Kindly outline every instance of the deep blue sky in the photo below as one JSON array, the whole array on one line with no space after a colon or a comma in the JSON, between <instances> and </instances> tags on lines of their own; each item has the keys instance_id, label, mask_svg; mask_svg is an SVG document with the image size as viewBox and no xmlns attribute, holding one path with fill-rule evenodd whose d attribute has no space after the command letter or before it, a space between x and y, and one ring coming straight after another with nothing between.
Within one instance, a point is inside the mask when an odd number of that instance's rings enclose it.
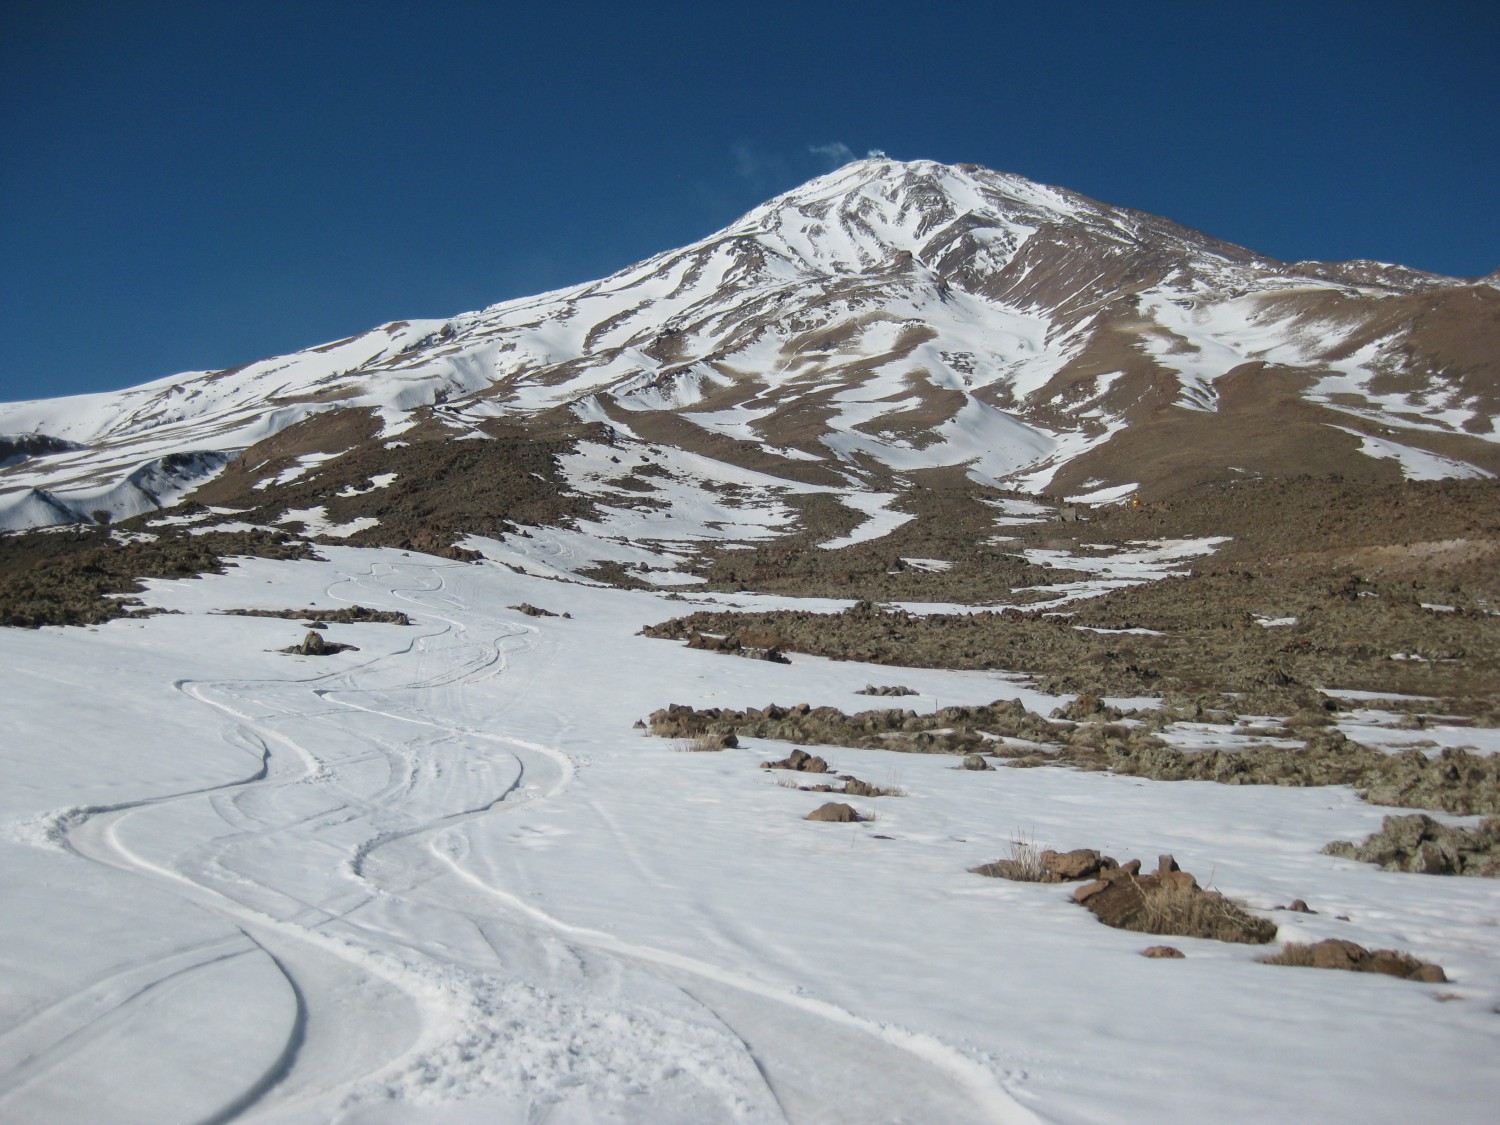
<instances>
[{"instance_id":1,"label":"deep blue sky","mask_svg":"<svg viewBox=\"0 0 1500 1125\"><path fill-rule=\"evenodd\" d=\"M414 3L4 0L0 7L0 401L121 387L191 368L218 368L320 343L393 319L447 315L596 276L710 233L761 201L833 166L819 148L983 164L1160 214L1283 259L1370 257L1467 277L1500 268L1500 5L1489 3L959 3L765 4L651 3Z\"/></svg>"}]
</instances>

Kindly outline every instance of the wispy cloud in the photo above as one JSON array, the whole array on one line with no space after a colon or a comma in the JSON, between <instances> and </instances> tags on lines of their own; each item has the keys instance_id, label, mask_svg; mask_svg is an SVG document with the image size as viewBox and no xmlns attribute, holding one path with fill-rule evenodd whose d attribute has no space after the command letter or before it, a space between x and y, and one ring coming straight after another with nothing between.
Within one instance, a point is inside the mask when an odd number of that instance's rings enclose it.
<instances>
[{"instance_id":1,"label":"wispy cloud","mask_svg":"<svg viewBox=\"0 0 1500 1125\"><path fill-rule=\"evenodd\" d=\"M787 190L810 178L834 170L860 157L850 145L842 141L769 148L747 138L740 138L728 145L728 172L721 166L705 181L702 191L706 204L716 213L727 213L745 205L747 190L762 199ZM866 157L884 157L884 153L872 149Z\"/></svg>"},{"instance_id":2,"label":"wispy cloud","mask_svg":"<svg viewBox=\"0 0 1500 1125\"><path fill-rule=\"evenodd\" d=\"M835 141L824 144L809 145L807 151L827 164L825 170L833 170L859 158L856 152L848 145L841 141ZM886 153L878 149L870 149L864 154L866 159L873 158L886 159Z\"/></svg>"},{"instance_id":3,"label":"wispy cloud","mask_svg":"<svg viewBox=\"0 0 1500 1125\"><path fill-rule=\"evenodd\" d=\"M826 160L829 171L856 159L854 151L846 144L840 141L836 141L828 143L808 146L808 151L813 154Z\"/></svg>"}]
</instances>

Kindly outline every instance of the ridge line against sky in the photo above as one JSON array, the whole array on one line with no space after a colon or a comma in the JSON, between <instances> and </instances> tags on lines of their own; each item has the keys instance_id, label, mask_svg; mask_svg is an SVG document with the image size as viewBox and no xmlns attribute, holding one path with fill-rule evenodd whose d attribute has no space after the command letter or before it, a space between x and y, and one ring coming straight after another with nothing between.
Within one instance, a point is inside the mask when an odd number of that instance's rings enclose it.
<instances>
[{"instance_id":1,"label":"ridge line against sky","mask_svg":"<svg viewBox=\"0 0 1500 1125\"><path fill-rule=\"evenodd\" d=\"M843 6L770 3L728 12L683 3L573 4L546 11L482 3L87 2L12 0L0 21L0 401L121 388L185 370L221 368L314 345L399 318L444 317L598 277L710 234L774 195L875 148L898 158L981 164L1170 219L1282 260L1373 258L1460 277L1500 268L1500 140L1500 7L1475 3L1265 3L1250 10L1180 4L1074 5L1060 11L936 2L921 7L872 1L852 20Z\"/></svg>"}]
</instances>

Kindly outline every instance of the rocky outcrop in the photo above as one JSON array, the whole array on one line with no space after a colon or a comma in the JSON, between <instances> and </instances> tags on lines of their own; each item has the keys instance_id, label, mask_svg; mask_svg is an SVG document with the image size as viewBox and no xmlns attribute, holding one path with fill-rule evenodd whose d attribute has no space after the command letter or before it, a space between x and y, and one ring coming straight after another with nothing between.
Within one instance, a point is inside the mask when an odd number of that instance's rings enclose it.
<instances>
[{"instance_id":1,"label":"rocky outcrop","mask_svg":"<svg viewBox=\"0 0 1500 1125\"><path fill-rule=\"evenodd\" d=\"M555 617L559 615L552 611L537 607L527 602L508 607L530 617Z\"/></svg>"},{"instance_id":2,"label":"rocky outcrop","mask_svg":"<svg viewBox=\"0 0 1500 1125\"><path fill-rule=\"evenodd\" d=\"M1289 944L1279 953L1262 961L1267 964L1379 973L1405 979L1431 983L1442 983L1448 979L1443 969L1437 965L1421 961L1409 954L1394 950L1369 950L1353 942L1340 939L1328 939L1311 944Z\"/></svg>"},{"instance_id":3,"label":"rocky outcrop","mask_svg":"<svg viewBox=\"0 0 1500 1125\"><path fill-rule=\"evenodd\" d=\"M793 750L787 758L775 761L765 761L761 763L761 769L782 769L808 773L829 773L829 766L826 760L820 756L812 755L799 748Z\"/></svg>"},{"instance_id":4,"label":"rocky outcrop","mask_svg":"<svg viewBox=\"0 0 1500 1125\"><path fill-rule=\"evenodd\" d=\"M801 743L884 749L916 753L1005 754L1032 764L1042 761L1164 780L1208 780L1228 784L1271 784L1293 786L1349 785L1361 790L1370 803L1426 808L1457 814L1500 814L1500 758L1450 746L1431 758L1414 748L1395 755L1351 740L1334 728L1315 729L1299 748L1251 745L1243 749L1185 751L1168 745L1148 730L1116 722L1050 721L1028 710L1020 700L996 701L987 705L951 707L927 714L896 708L847 714L833 707L777 706L742 711L714 708L699 710L676 704L651 714L652 733L676 738L706 730L734 730L743 735Z\"/></svg>"},{"instance_id":5,"label":"rocky outcrop","mask_svg":"<svg viewBox=\"0 0 1500 1125\"><path fill-rule=\"evenodd\" d=\"M1141 876L1139 860L1100 872L1099 878L1078 888L1073 897L1109 926L1138 932L1206 938L1228 942L1263 944L1274 939L1277 929L1274 923L1254 916L1218 892L1201 888L1190 874L1181 870L1171 855L1162 855L1155 872Z\"/></svg>"},{"instance_id":6,"label":"rocky outcrop","mask_svg":"<svg viewBox=\"0 0 1500 1125\"><path fill-rule=\"evenodd\" d=\"M1117 861L1092 849L1077 849L1063 853L1050 850L1037 851L1034 846L1018 839L1012 843L1012 857L970 868L972 873L1015 881L1053 883L1073 882L1101 877L1103 873L1120 867Z\"/></svg>"},{"instance_id":7,"label":"rocky outcrop","mask_svg":"<svg viewBox=\"0 0 1500 1125\"><path fill-rule=\"evenodd\" d=\"M275 609L231 609L219 611L226 615L274 618L315 622L348 624L357 623L382 623L409 626L411 622L407 614L401 611L376 610L357 604L333 608Z\"/></svg>"},{"instance_id":8,"label":"rocky outcrop","mask_svg":"<svg viewBox=\"0 0 1500 1125\"><path fill-rule=\"evenodd\" d=\"M738 639L722 637L694 632L688 638L687 647L704 651L708 651L789 665L790 661L776 646L764 647L743 644Z\"/></svg>"},{"instance_id":9,"label":"rocky outcrop","mask_svg":"<svg viewBox=\"0 0 1500 1125\"><path fill-rule=\"evenodd\" d=\"M993 734L1047 742L1057 737L1056 728L1046 720L1025 708L1019 699L980 706L949 707L925 715L909 709L870 710L849 715L833 707L812 707L804 702L790 707L775 705L741 711L716 708L696 709L675 703L649 716L652 733L666 737L680 737L708 729L732 729L743 735L803 744L832 745L923 753L989 753L998 748Z\"/></svg>"},{"instance_id":10,"label":"rocky outcrop","mask_svg":"<svg viewBox=\"0 0 1500 1125\"><path fill-rule=\"evenodd\" d=\"M355 646L326 640L320 631L310 628L304 638L299 644L280 650L289 654L307 656L322 656L335 654L347 650L357 650Z\"/></svg>"},{"instance_id":11,"label":"rocky outcrop","mask_svg":"<svg viewBox=\"0 0 1500 1125\"><path fill-rule=\"evenodd\" d=\"M1380 830L1358 845L1348 841L1334 841L1323 848L1326 854L1377 864L1385 870L1441 875L1500 877L1500 817L1490 817L1474 828L1448 827L1423 813L1401 816L1386 816Z\"/></svg>"}]
</instances>

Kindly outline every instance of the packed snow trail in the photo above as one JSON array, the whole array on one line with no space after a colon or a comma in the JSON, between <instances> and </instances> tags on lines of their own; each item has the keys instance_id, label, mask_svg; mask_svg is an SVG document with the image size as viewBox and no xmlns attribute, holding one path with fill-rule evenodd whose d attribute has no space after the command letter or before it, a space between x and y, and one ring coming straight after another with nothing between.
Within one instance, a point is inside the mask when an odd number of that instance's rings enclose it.
<instances>
[{"instance_id":1,"label":"packed snow trail","mask_svg":"<svg viewBox=\"0 0 1500 1125\"><path fill-rule=\"evenodd\" d=\"M272 966L293 1003L283 1048L245 1088L218 1093L224 1102L154 1119L323 1119L390 1095L412 1097L427 1082L467 1096L504 1095L528 1112L584 1084L588 1103L601 1110L622 1095L640 1102L626 1115L651 1120L806 1119L833 1101L873 1119L1023 1120L988 1074L933 1040L891 1032L825 1003L798 998L723 969L561 924L464 870L464 821L561 791L573 773L569 758L544 743L494 732L492 717L533 693L539 678L556 676L557 651L537 645L535 628L491 621L448 585L443 565L412 564L347 574L326 589L328 599L413 611L423 631L403 649L314 680L181 681L182 693L228 718L235 740L264 747L265 770L242 782L63 817L66 844L80 857L141 877L234 927L242 938L180 951L136 971L152 978L148 989L226 958L253 957ZM588 978L628 979L647 1002L594 994ZM40 1056L80 1050L67 1039L46 1049L36 1018L29 1037ZM508 1091L495 1073L520 1065L526 1080ZM7 1092L24 1117L32 1082ZM88 1038L110 1033L97 1017L81 1028ZM485 947L454 953L478 933Z\"/></svg>"}]
</instances>

